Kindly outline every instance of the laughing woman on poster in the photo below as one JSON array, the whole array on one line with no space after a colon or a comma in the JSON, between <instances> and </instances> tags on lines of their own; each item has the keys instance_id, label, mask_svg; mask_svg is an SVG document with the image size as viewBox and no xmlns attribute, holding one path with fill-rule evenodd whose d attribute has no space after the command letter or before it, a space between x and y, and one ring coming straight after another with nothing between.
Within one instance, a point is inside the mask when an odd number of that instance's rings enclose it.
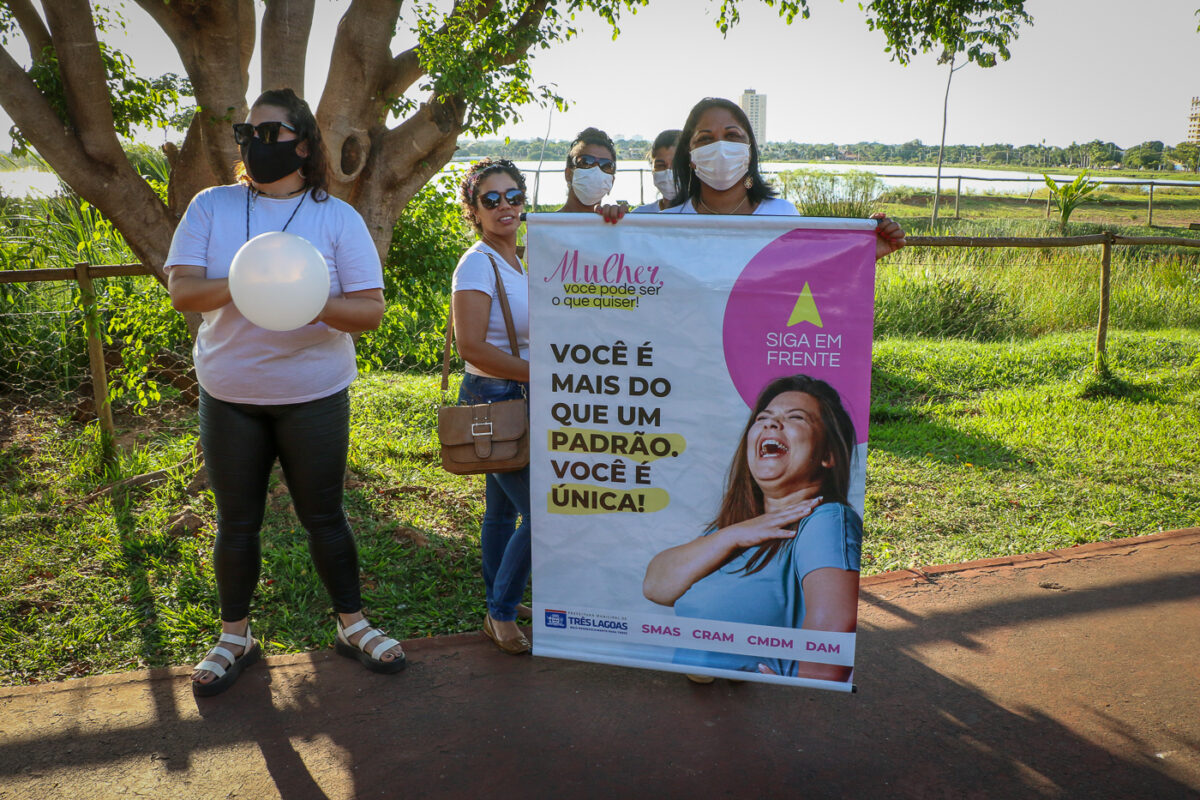
<instances>
[{"instance_id":1,"label":"laughing woman on poster","mask_svg":"<svg viewBox=\"0 0 1200 800\"><path fill-rule=\"evenodd\" d=\"M856 627L862 528L861 518L847 502L855 440L854 426L835 388L806 374L775 379L764 388L743 431L729 471L725 494L718 514L701 537L658 553L648 564L643 586L645 597L658 604L674 607L677 616L788 628L852 633ZM675 664L839 681L849 679L850 667L681 648L675 652Z\"/></svg>"},{"instance_id":2,"label":"laughing woman on poster","mask_svg":"<svg viewBox=\"0 0 1200 800\"><path fill-rule=\"evenodd\" d=\"M524 177L510 160L485 158L472 164L460 186L460 199L464 215L481 239L464 253L452 277L452 306L454 330L459 352L466 365L458 399L461 404L481 404L527 396L529 376L528 347L529 326L527 274L515 248L526 188ZM519 614L529 610L519 605L531 571L530 473L528 465L518 471L486 474L486 502L481 533L482 568L488 608L482 630L504 652L515 655L528 652L532 647L515 622ZM506 323L497 293L506 292L519 352L511 353Z\"/></svg>"}]
</instances>

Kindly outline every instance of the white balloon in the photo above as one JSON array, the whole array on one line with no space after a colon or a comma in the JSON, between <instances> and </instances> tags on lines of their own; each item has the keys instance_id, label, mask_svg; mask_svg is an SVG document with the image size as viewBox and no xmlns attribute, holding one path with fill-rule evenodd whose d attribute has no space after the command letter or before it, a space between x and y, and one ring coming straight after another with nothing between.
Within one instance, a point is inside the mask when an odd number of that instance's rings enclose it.
<instances>
[{"instance_id":1,"label":"white balloon","mask_svg":"<svg viewBox=\"0 0 1200 800\"><path fill-rule=\"evenodd\" d=\"M284 232L269 232L256 236L241 246L233 258L228 275L229 286L234 305L250 321L260 327L275 331L288 331L307 325L319 314L328 299L330 284L327 262L315 246L300 236Z\"/></svg>"}]
</instances>

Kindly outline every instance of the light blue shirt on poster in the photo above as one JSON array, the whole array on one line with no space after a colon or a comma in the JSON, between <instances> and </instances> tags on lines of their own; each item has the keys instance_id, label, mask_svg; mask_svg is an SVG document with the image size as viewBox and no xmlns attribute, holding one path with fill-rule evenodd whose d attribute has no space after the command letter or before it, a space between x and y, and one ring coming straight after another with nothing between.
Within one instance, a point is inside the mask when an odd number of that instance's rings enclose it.
<instances>
[{"instance_id":1,"label":"light blue shirt on poster","mask_svg":"<svg viewBox=\"0 0 1200 800\"><path fill-rule=\"evenodd\" d=\"M860 571L862 522L856 511L846 504L828 503L819 506L812 514L800 521L796 536L785 543L766 566L751 575L742 571L757 548L749 548L718 569L698 581L674 603L676 616L797 629L801 628L806 613L802 581L810 571L825 567ZM756 672L761 662L780 675L796 675L797 661L748 655L677 648L673 662L701 667Z\"/></svg>"}]
</instances>

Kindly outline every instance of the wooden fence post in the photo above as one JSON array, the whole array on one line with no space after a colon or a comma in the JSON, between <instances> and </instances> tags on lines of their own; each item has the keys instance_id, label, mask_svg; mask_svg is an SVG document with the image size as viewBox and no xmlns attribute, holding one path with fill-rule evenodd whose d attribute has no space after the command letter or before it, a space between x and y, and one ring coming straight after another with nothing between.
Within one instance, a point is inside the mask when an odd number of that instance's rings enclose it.
<instances>
[{"instance_id":1,"label":"wooden fence post","mask_svg":"<svg viewBox=\"0 0 1200 800\"><path fill-rule=\"evenodd\" d=\"M1106 340L1110 306L1112 233L1105 233L1106 239L1102 245L1102 259L1100 275L1100 285L1099 314L1095 349L1094 370L1095 375L1100 378L1106 378L1109 374L1106 350Z\"/></svg>"},{"instance_id":2,"label":"wooden fence post","mask_svg":"<svg viewBox=\"0 0 1200 800\"><path fill-rule=\"evenodd\" d=\"M1153 198L1155 185L1152 182L1149 187L1148 213L1147 222L1147 226L1153 226Z\"/></svg>"},{"instance_id":3,"label":"wooden fence post","mask_svg":"<svg viewBox=\"0 0 1200 800\"><path fill-rule=\"evenodd\" d=\"M83 309L95 407L102 433L102 458L106 465L111 462L114 433L114 425L108 395L107 375L104 359L100 317L96 304L95 290L89 271L89 264L85 262L75 263L75 275L80 288L81 302Z\"/></svg>"},{"instance_id":4,"label":"wooden fence post","mask_svg":"<svg viewBox=\"0 0 1200 800\"><path fill-rule=\"evenodd\" d=\"M954 215L955 219L959 219L959 211L961 191L961 183L962 179L960 175L957 179L955 199L955 213Z\"/></svg>"}]
</instances>

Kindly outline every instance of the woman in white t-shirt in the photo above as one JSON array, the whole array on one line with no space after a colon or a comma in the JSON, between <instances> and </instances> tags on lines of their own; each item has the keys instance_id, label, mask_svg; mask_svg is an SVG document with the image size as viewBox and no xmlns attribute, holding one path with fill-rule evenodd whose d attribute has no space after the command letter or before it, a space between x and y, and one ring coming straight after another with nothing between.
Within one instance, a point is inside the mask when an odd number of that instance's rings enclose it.
<instances>
[{"instance_id":1,"label":"woman in white t-shirt","mask_svg":"<svg viewBox=\"0 0 1200 800\"><path fill-rule=\"evenodd\" d=\"M780 198L759 172L759 154L753 131L743 109L728 99L710 97L702 100L693 107L679 136L673 164L676 193L671 205L660 213L799 215L791 201ZM877 214L876 258L880 258L905 246L905 234L899 225L882 214Z\"/></svg>"},{"instance_id":2,"label":"woman in white t-shirt","mask_svg":"<svg viewBox=\"0 0 1200 800\"><path fill-rule=\"evenodd\" d=\"M529 375L528 348L529 319L527 274L515 248L527 191L524 177L510 160L486 158L472 164L461 185L459 194L464 215L481 239L464 253L454 272L452 286L453 323L458 350L466 365L459 395L459 403L475 405L527 396ZM488 605L482 631L503 651L515 655L529 652L531 645L516 623L518 615L526 616L529 610L520 604L531 570L529 465L518 471L486 474L486 503L481 533L482 568ZM501 290L507 294L517 341L517 352L512 352L498 294Z\"/></svg>"},{"instance_id":3,"label":"woman in white t-shirt","mask_svg":"<svg viewBox=\"0 0 1200 800\"><path fill-rule=\"evenodd\" d=\"M397 672L407 664L401 645L370 626L363 616L356 546L341 503L349 437L348 385L357 377L352 333L378 328L385 308L381 263L363 220L351 206L327 194L327 155L311 108L289 88L265 92L255 102L246 121L232 126L246 175L237 184L208 188L194 197L176 231L166 262L172 304L177 310L203 313L193 353L200 386L200 437L217 508L214 566L221 610L222 636L191 676L194 694L205 697L225 691L261 654L260 644L250 634L249 609L261 566L260 532L271 469L277 458L283 469L296 513L308 534L311 555L337 614L337 651L378 672ZM227 277L234 254L253 236L279 230L301 235L322 253L330 271L330 297L314 321L295 330L279 332L262 329L245 318L232 303Z\"/></svg>"}]
</instances>

